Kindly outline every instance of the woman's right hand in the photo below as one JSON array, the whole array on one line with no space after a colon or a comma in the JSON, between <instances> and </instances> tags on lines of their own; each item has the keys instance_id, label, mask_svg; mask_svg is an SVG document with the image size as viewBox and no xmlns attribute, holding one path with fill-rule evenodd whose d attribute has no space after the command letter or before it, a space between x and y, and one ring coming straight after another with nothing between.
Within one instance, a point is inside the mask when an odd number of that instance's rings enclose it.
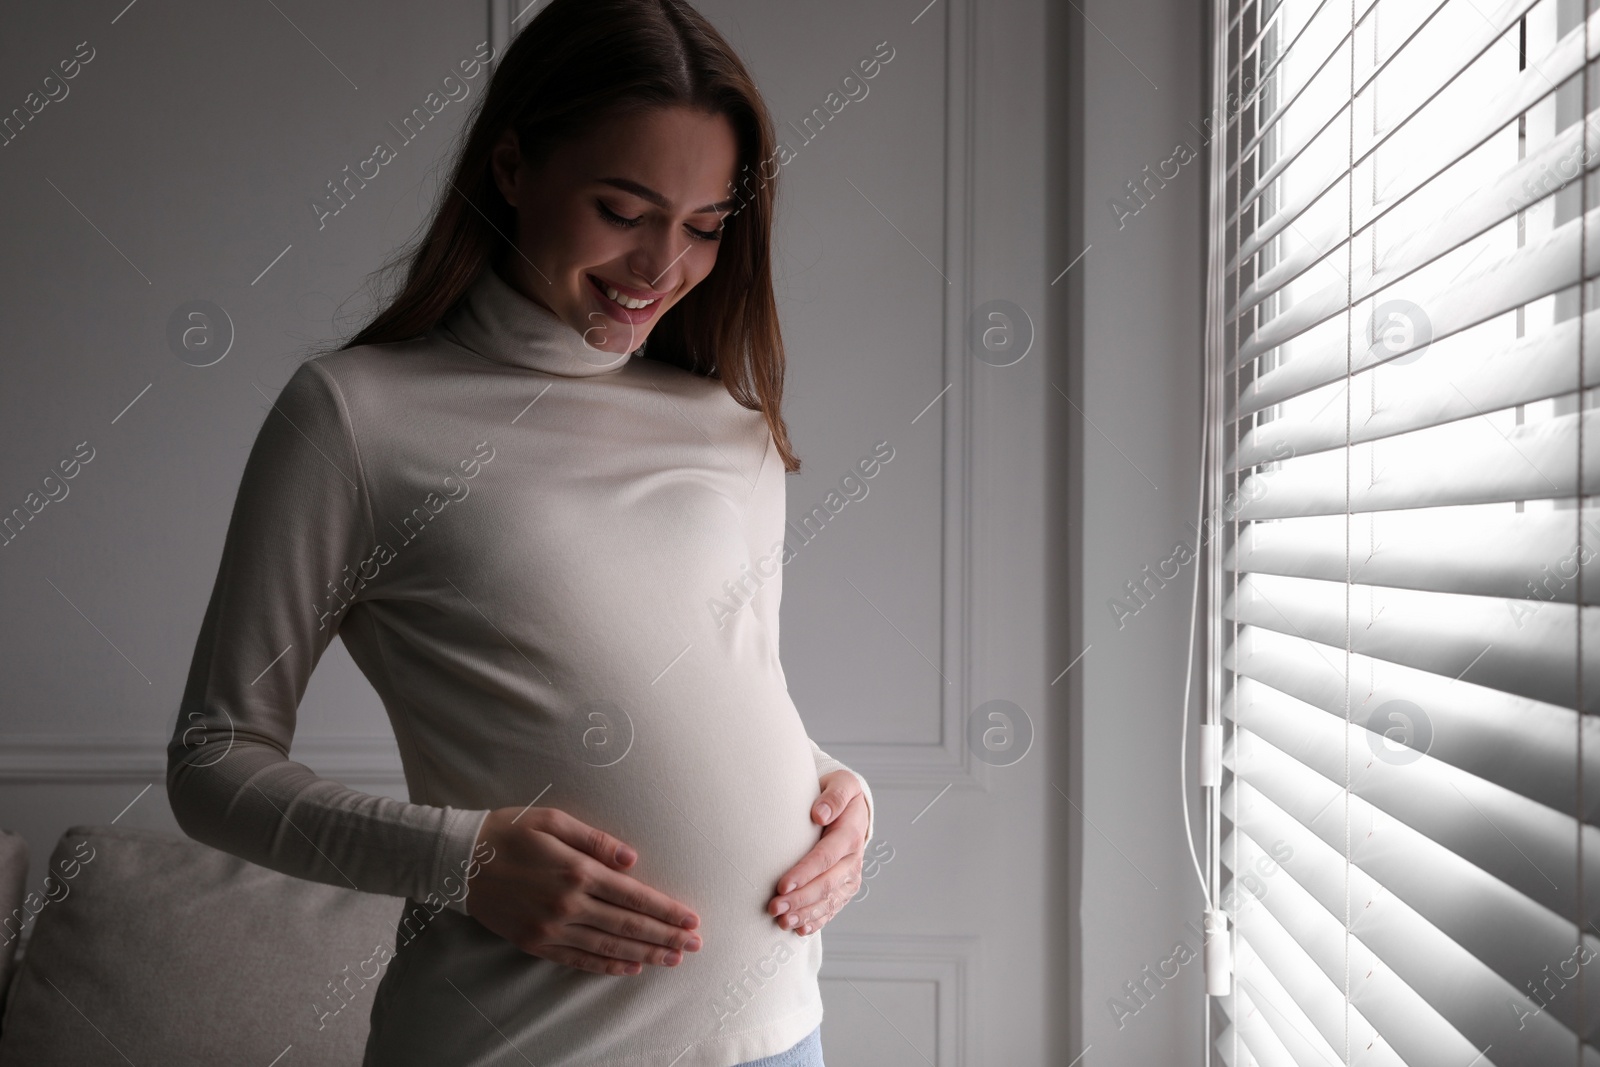
<instances>
[{"instance_id":1,"label":"woman's right hand","mask_svg":"<svg viewBox=\"0 0 1600 1067\"><path fill-rule=\"evenodd\" d=\"M691 908L622 872L637 861L637 853L619 840L554 807L506 808L492 810L481 824L473 855L484 842L491 846L490 856L468 880L467 914L526 953L586 971L612 975L640 974L644 963L675 967L685 952L700 949L699 918Z\"/></svg>"}]
</instances>

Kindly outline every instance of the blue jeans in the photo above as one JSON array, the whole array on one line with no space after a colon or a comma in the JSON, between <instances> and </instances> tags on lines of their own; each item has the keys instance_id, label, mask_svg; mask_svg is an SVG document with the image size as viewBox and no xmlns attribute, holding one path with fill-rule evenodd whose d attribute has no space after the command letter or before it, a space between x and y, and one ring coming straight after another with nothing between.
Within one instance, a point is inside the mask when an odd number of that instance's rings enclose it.
<instances>
[{"instance_id":1,"label":"blue jeans","mask_svg":"<svg viewBox=\"0 0 1600 1067\"><path fill-rule=\"evenodd\" d=\"M794 1046L775 1055L737 1065L737 1067L826 1067L823 1060L819 1026Z\"/></svg>"}]
</instances>

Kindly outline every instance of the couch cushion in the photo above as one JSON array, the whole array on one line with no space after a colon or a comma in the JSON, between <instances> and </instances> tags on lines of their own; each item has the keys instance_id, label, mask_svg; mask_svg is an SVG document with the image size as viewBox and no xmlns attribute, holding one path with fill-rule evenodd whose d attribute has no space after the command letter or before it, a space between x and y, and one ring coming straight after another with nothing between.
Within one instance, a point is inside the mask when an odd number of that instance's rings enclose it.
<instances>
[{"instance_id":1,"label":"couch cushion","mask_svg":"<svg viewBox=\"0 0 1600 1067\"><path fill-rule=\"evenodd\" d=\"M20 942L20 934L28 916L38 905L37 899L25 908L26 882L29 871L29 847L24 836L0 830L0 1005L4 1004L7 989L15 967L15 954Z\"/></svg>"},{"instance_id":2,"label":"couch cushion","mask_svg":"<svg viewBox=\"0 0 1600 1067\"><path fill-rule=\"evenodd\" d=\"M63 890L40 911L0 1023L0 1067L257 1064L281 1063L295 1067L360 1067L375 988L389 957L403 900L298 879L258 866L184 837L115 826L73 826L57 842L49 869L61 873Z\"/></svg>"}]
</instances>

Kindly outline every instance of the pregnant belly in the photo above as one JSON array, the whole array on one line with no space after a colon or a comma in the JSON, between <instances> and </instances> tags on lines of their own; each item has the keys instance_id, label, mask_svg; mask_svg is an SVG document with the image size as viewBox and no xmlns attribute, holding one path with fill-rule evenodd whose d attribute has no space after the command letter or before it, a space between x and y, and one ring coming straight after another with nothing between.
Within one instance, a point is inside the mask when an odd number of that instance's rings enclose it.
<instances>
[{"instance_id":1,"label":"pregnant belly","mask_svg":"<svg viewBox=\"0 0 1600 1067\"><path fill-rule=\"evenodd\" d=\"M474 749L480 774L457 790L461 803L490 808L528 804L557 808L626 842L640 857L626 874L688 906L699 915L703 947L672 968L647 965L637 977L601 977L527 955L471 919L447 910L438 914L431 934L399 953L403 966L389 974L374 1022L378 1051L407 1056L432 1055L435 1031L455 1043L437 1048L440 1059L398 1059L393 1062L508 1063L500 1034L481 1023L486 1014L531 1061L552 1067L673 1061L708 1065L758 1057L787 1046L820 1021L820 933L803 937L779 928L766 910L779 878L815 845L821 832L808 815L819 789L810 743L780 674L702 666L628 688L616 679L558 680L562 705L530 712L512 743ZM482 1040L482 1059L467 1053L461 1043Z\"/></svg>"},{"instance_id":2,"label":"pregnant belly","mask_svg":"<svg viewBox=\"0 0 1600 1067\"><path fill-rule=\"evenodd\" d=\"M777 928L765 910L780 877L818 841L821 831L808 814L820 788L805 728L780 678L722 676L715 685L698 684L688 671L676 686L665 682L617 701L587 693L554 720L559 736L535 747L518 764L519 793L616 836L640 855L628 874L697 911L707 946L727 939L749 947L768 944Z\"/></svg>"}]
</instances>

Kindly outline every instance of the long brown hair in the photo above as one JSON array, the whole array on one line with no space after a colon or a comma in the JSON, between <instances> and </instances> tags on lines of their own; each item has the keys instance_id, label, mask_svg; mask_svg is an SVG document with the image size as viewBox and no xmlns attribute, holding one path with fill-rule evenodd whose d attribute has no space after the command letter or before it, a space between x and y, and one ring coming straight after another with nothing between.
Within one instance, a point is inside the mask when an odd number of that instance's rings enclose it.
<instances>
[{"instance_id":1,"label":"long brown hair","mask_svg":"<svg viewBox=\"0 0 1600 1067\"><path fill-rule=\"evenodd\" d=\"M405 280L397 295L341 348L413 339L430 331L454 309L483 268L495 266L510 251L517 215L496 188L491 170L491 150L507 128L515 129L524 158L537 165L563 142L618 114L669 106L685 106L727 116L737 136L741 204L726 218L714 268L659 321L646 342L644 355L723 382L737 403L763 413L787 472L799 470L780 411L785 359L771 277L770 251L776 168L770 177L761 164L773 162L775 138L766 106L753 80L730 45L703 16L681 0L551 0L506 49L474 111L437 208L423 236L380 269L384 275L404 268Z\"/></svg>"}]
</instances>

